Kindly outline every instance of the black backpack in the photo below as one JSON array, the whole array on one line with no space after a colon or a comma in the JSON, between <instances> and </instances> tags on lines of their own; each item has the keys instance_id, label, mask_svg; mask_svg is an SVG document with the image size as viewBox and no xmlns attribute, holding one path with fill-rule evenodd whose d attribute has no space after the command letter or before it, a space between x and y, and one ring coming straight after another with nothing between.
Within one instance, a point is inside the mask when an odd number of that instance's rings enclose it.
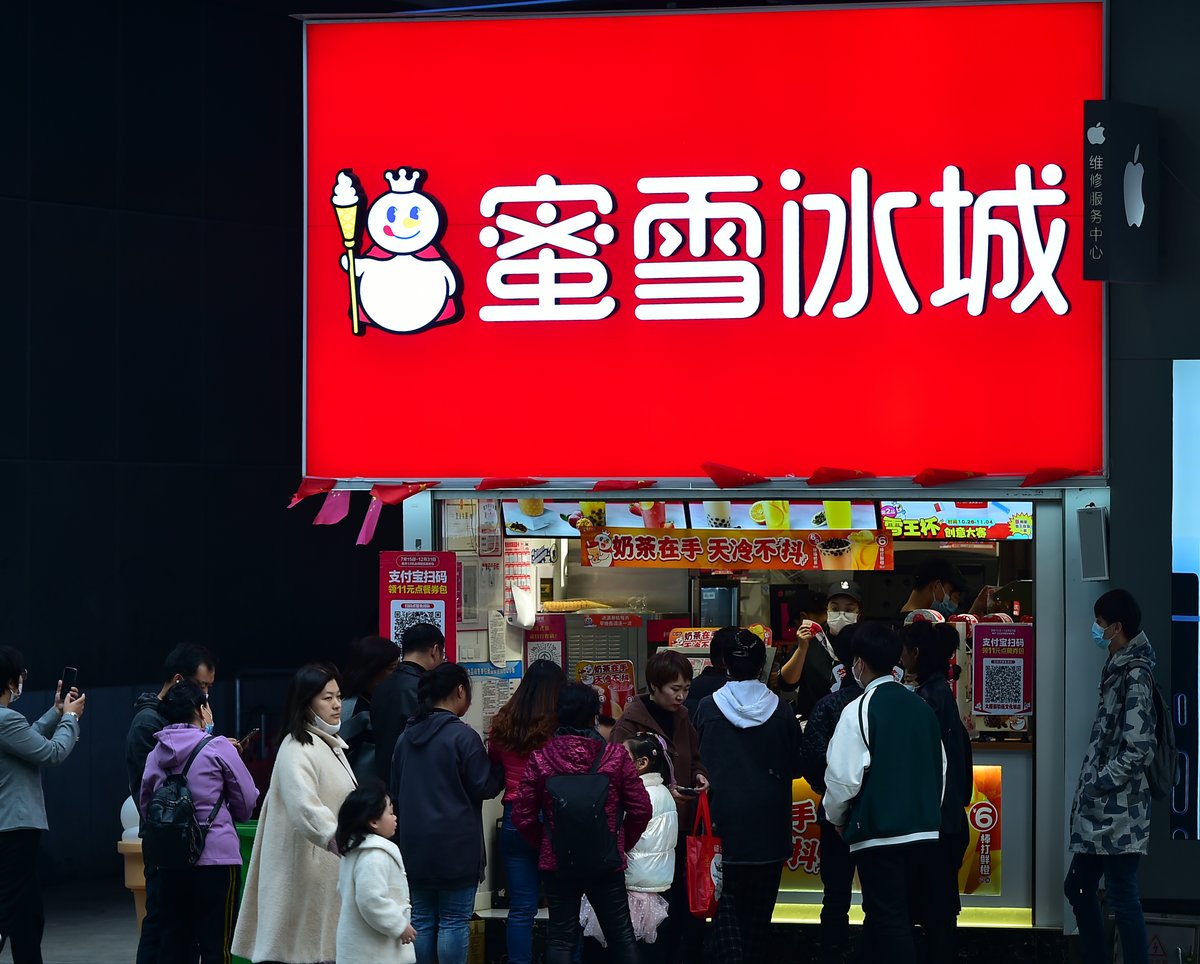
<instances>
[{"instance_id":1,"label":"black backpack","mask_svg":"<svg viewBox=\"0 0 1200 964\"><path fill-rule=\"evenodd\" d=\"M605 810L610 784L608 775L597 772L607 746L602 744L590 769L587 773L558 774L547 779L546 789L554 804L551 840L556 861L557 873L565 877L588 877L621 869L621 858L614 832L609 826Z\"/></svg>"},{"instance_id":2,"label":"black backpack","mask_svg":"<svg viewBox=\"0 0 1200 964\"><path fill-rule=\"evenodd\" d=\"M202 854L207 834L225 801L224 788L202 829L196 816L195 803L187 785L187 774L198 753L216 737L207 735L193 750L179 773L168 775L160 787L153 793L139 831L143 841L143 856L145 864L162 869L185 869L193 866Z\"/></svg>"},{"instance_id":3,"label":"black backpack","mask_svg":"<svg viewBox=\"0 0 1200 964\"><path fill-rule=\"evenodd\" d=\"M1132 669L1136 667L1143 667L1149 676L1155 720L1156 752L1147 765L1147 774L1150 793L1153 799L1164 799L1170 795L1180 779L1179 759L1174 723L1170 708L1153 677L1149 663L1143 660L1132 660L1123 680L1121 701L1123 706Z\"/></svg>"}]
</instances>

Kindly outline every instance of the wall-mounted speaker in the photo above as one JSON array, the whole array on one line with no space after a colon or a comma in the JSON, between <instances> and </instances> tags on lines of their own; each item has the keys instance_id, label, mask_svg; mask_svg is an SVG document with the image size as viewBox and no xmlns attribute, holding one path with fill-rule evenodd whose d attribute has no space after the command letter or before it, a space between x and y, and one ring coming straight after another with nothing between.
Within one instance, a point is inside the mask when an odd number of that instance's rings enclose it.
<instances>
[{"instance_id":1,"label":"wall-mounted speaker","mask_svg":"<svg viewBox=\"0 0 1200 964\"><path fill-rule=\"evenodd\" d=\"M1107 508L1090 505L1077 509L1081 571L1081 580L1086 581L1107 581L1109 576Z\"/></svg>"}]
</instances>

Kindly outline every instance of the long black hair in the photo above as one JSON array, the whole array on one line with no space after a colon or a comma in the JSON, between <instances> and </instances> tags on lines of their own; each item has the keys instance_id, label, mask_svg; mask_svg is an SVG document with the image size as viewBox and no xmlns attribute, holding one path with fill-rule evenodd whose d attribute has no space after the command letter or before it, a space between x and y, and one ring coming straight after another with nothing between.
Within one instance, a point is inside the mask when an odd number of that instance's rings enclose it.
<instances>
[{"instance_id":1,"label":"long black hair","mask_svg":"<svg viewBox=\"0 0 1200 964\"><path fill-rule=\"evenodd\" d=\"M559 663L539 658L532 663L513 696L494 717L490 737L493 742L517 753L526 754L548 742L557 727L557 706L559 693L567 684L566 676Z\"/></svg>"},{"instance_id":2,"label":"long black hair","mask_svg":"<svg viewBox=\"0 0 1200 964\"><path fill-rule=\"evenodd\" d=\"M383 783L378 779L371 779L352 791L343 802L338 813L335 843L340 854L345 855L360 845L373 831L369 823L381 819L385 814L389 799Z\"/></svg>"},{"instance_id":3,"label":"long black hair","mask_svg":"<svg viewBox=\"0 0 1200 964\"><path fill-rule=\"evenodd\" d=\"M933 677L957 679L962 669L949 664L958 647L959 639L957 632L950 624L915 621L902 629L903 647L916 652L915 674L921 682Z\"/></svg>"},{"instance_id":4,"label":"long black hair","mask_svg":"<svg viewBox=\"0 0 1200 964\"><path fill-rule=\"evenodd\" d=\"M310 663L300 667L289 686L285 706L282 736L291 735L294 740L306 745L311 744L312 736L306 726L311 702L320 693L331 680L340 685L340 677L337 667L330 663Z\"/></svg>"},{"instance_id":5,"label":"long black hair","mask_svg":"<svg viewBox=\"0 0 1200 964\"><path fill-rule=\"evenodd\" d=\"M471 691L471 680L466 670L458 664L446 662L440 664L434 668L425 672L420 678L417 691L419 706L413 722L418 722L427 718L433 713L435 706L450 697L459 686L464 686L469 698Z\"/></svg>"},{"instance_id":6,"label":"long black hair","mask_svg":"<svg viewBox=\"0 0 1200 964\"><path fill-rule=\"evenodd\" d=\"M372 683L394 663L398 663L401 657L400 648L390 640L377 635L371 635L354 640L349 647L348 656L345 666L343 683L344 687L343 694L344 698L370 696Z\"/></svg>"}]
</instances>

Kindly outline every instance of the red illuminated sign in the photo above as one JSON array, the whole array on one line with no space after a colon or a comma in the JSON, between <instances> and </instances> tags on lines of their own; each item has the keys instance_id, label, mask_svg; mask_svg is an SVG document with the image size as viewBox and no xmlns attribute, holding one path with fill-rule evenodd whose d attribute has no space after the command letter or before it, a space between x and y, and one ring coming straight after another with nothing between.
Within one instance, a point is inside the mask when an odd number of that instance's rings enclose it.
<instances>
[{"instance_id":1,"label":"red illuminated sign","mask_svg":"<svg viewBox=\"0 0 1200 964\"><path fill-rule=\"evenodd\" d=\"M1078 127L1081 101L1101 96L1102 4L1068 3L461 21L406 21L307 25L307 252L306 474L337 478L696 477L707 459L773 476L805 476L818 465L847 465L882 476L910 476L932 464L1017 476L1049 464L1101 470L1103 454L1101 291L1080 278L1084 191ZM848 430L783 445L775 421L747 417L746 404L774 397ZM1010 375L981 394L969 378L981 363Z\"/></svg>"}]
</instances>

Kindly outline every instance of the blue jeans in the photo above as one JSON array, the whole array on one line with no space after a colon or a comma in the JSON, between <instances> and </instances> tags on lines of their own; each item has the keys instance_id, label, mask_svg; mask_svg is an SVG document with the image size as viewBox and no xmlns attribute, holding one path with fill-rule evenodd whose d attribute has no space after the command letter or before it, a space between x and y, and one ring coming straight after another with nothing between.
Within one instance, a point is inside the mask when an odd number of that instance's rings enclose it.
<instances>
[{"instance_id":1,"label":"blue jeans","mask_svg":"<svg viewBox=\"0 0 1200 964\"><path fill-rule=\"evenodd\" d=\"M1064 883L1064 892L1074 911L1080 934L1084 964L1103 964L1112 958L1111 951L1107 950L1104 934L1104 923L1098 895L1100 879L1104 877L1107 901L1115 916L1125 964L1148 964L1148 939L1139 895L1138 870L1140 854L1109 855L1075 854Z\"/></svg>"},{"instance_id":2,"label":"blue jeans","mask_svg":"<svg viewBox=\"0 0 1200 964\"><path fill-rule=\"evenodd\" d=\"M537 862L538 854L515 829L511 819L512 809L511 804L505 804L500 842L509 900L509 907L506 932L508 964L531 964L532 958L533 924L538 905L540 879Z\"/></svg>"},{"instance_id":3,"label":"blue jeans","mask_svg":"<svg viewBox=\"0 0 1200 964\"><path fill-rule=\"evenodd\" d=\"M412 913L412 925L416 932L414 947L418 964L466 964L469 951L469 923L473 913L477 884L466 888L446 889L411 887Z\"/></svg>"}]
</instances>

